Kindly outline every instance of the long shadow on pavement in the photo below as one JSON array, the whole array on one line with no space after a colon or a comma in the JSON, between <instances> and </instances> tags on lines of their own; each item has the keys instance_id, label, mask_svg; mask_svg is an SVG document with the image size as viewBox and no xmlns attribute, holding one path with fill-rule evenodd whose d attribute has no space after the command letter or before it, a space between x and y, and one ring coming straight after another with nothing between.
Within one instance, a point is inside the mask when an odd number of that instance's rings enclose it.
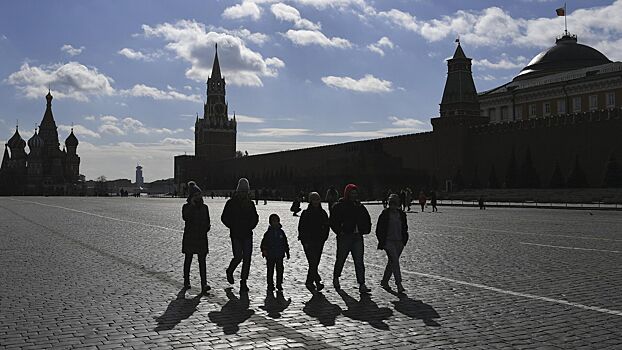
<instances>
[{"instance_id":1,"label":"long shadow on pavement","mask_svg":"<svg viewBox=\"0 0 622 350\"><path fill-rule=\"evenodd\" d=\"M240 330L239 325L249 319L256 311L249 309L249 298L247 292L240 292L240 297L237 298L230 287L225 289L226 294L229 301L225 303L220 311L213 311L208 313L209 319L223 329L224 334L235 334Z\"/></svg>"},{"instance_id":2,"label":"long shadow on pavement","mask_svg":"<svg viewBox=\"0 0 622 350\"><path fill-rule=\"evenodd\" d=\"M354 320L360 320L369 323L372 327L383 330L389 330L389 326L384 321L392 316L393 313L391 309L385 307L379 308L377 304L372 300L370 294L362 293L360 296L360 300L358 301L339 288L338 293L342 298L348 308L347 310L343 311L343 315Z\"/></svg>"},{"instance_id":3,"label":"long shadow on pavement","mask_svg":"<svg viewBox=\"0 0 622 350\"><path fill-rule=\"evenodd\" d=\"M342 314L342 310L338 305L330 303L324 295L320 292L315 292L310 300L306 302L303 311L308 315L314 318L317 318L320 323L325 326L331 326L335 325L335 320L338 315Z\"/></svg>"},{"instance_id":4,"label":"long shadow on pavement","mask_svg":"<svg viewBox=\"0 0 622 350\"><path fill-rule=\"evenodd\" d=\"M273 292L268 291L266 297L264 301L264 306L260 306L260 308L268 312L268 317L275 318L280 318L283 311L288 308L291 303L291 299L285 299L283 293L280 291L276 293L276 299Z\"/></svg>"},{"instance_id":5,"label":"long shadow on pavement","mask_svg":"<svg viewBox=\"0 0 622 350\"><path fill-rule=\"evenodd\" d=\"M399 301L392 301L396 311L414 319L421 319L426 326L440 327L441 325L433 319L441 318L437 312L431 305L427 304L420 300L413 299L409 297L404 293L398 293L391 290L386 290L390 293L398 297Z\"/></svg>"},{"instance_id":6,"label":"long shadow on pavement","mask_svg":"<svg viewBox=\"0 0 622 350\"><path fill-rule=\"evenodd\" d=\"M197 307L201 300L201 294L198 295L191 299L186 299L185 296L186 289L182 288L178 293L176 299L171 301L164 313L160 316L156 318L158 324L154 330L157 331L171 330L172 329L183 320L188 318L196 311Z\"/></svg>"}]
</instances>

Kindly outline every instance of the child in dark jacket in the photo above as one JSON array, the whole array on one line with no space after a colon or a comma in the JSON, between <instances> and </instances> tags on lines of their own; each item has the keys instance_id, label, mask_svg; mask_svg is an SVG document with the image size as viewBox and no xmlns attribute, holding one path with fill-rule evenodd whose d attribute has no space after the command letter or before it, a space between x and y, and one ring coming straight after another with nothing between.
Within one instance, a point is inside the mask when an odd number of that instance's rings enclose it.
<instances>
[{"instance_id":1,"label":"child in dark jacket","mask_svg":"<svg viewBox=\"0 0 622 350\"><path fill-rule=\"evenodd\" d=\"M269 291L274 291L274 282L273 278L275 268L276 266L277 278L276 286L279 291L283 290L282 284L284 271L283 260L286 255L288 260L290 257L289 247L287 237L281 227L280 218L277 214L271 214L269 217L269 221L270 225L268 229L265 233L260 246L262 252L262 256L266 258L267 266L267 287Z\"/></svg>"}]
</instances>

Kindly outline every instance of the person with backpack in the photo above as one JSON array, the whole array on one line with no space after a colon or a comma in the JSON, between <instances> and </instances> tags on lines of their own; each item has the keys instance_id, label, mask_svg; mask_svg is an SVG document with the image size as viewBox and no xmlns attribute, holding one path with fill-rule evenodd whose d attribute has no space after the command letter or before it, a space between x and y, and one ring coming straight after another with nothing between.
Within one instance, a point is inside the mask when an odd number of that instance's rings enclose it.
<instances>
[{"instance_id":1,"label":"person with backpack","mask_svg":"<svg viewBox=\"0 0 622 350\"><path fill-rule=\"evenodd\" d=\"M298 228L299 233L298 238L301 242L308 262L308 270L305 285L310 291L320 291L324 288L318 270L319 265L324 245L329 235L329 216L322 207L320 194L312 191L309 195L309 203L308 208L303 211L300 217Z\"/></svg>"},{"instance_id":2,"label":"person with backpack","mask_svg":"<svg viewBox=\"0 0 622 350\"><path fill-rule=\"evenodd\" d=\"M210 219L208 206L204 204L201 190L193 180L188 183L188 196L187 201L182 208L182 217L185 222L182 241L182 252L185 256L183 273L184 285L185 290L191 288L189 275L193 256L195 253L198 258L199 267L201 282L201 293L204 294L212 288L207 284L206 273L206 257L209 251L207 234L210 229Z\"/></svg>"},{"instance_id":3,"label":"person with backpack","mask_svg":"<svg viewBox=\"0 0 622 350\"><path fill-rule=\"evenodd\" d=\"M347 257L351 252L354 262L357 282L361 293L367 293L371 291L365 284L364 245L364 241L363 236L370 233L371 229L371 218L366 208L359 200L358 186L349 183L344 190L344 196L333 207L329 220L330 226L337 236L337 252L333 275L333 284L336 290L340 290L340 285L339 280Z\"/></svg>"},{"instance_id":4,"label":"person with backpack","mask_svg":"<svg viewBox=\"0 0 622 350\"><path fill-rule=\"evenodd\" d=\"M408 227L405 213L400 207L400 200L398 195L391 195L389 198L389 207L383 210L378 219L376 229L376 234L378 241L378 249L382 249L386 252L388 260L380 285L386 289L390 288L388 283L392 274L394 277L398 293L403 293L405 290L402 284L402 279L399 262L400 256L408 240Z\"/></svg>"},{"instance_id":5,"label":"person with backpack","mask_svg":"<svg viewBox=\"0 0 622 350\"><path fill-rule=\"evenodd\" d=\"M240 286L240 291L245 292L249 290L247 282L249 276L251 261L253 242L253 229L257 226L259 218L255 205L249 196L250 186L247 178L240 178L236 190L231 197L226 203L221 216L221 220L225 226L229 228L232 247L233 257L226 271L227 281L231 284L235 283L233 273L238 266L242 261L242 266Z\"/></svg>"}]
</instances>

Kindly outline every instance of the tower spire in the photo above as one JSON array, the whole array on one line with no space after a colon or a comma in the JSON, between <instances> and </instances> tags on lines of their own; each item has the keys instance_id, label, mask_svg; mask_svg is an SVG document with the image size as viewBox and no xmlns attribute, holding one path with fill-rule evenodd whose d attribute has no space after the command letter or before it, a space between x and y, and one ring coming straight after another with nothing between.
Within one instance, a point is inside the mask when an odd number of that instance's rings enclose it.
<instances>
[{"instance_id":1,"label":"tower spire","mask_svg":"<svg viewBox=\"0 0 622 350\"><path fill-rule=\"evenodd\" d=\"M215 45L215 56L213 64L213 66L211 74L211 78L220 79L222 78L221 73L218 56L217 46L217 42Z\"/></svg>"}]
</instances>

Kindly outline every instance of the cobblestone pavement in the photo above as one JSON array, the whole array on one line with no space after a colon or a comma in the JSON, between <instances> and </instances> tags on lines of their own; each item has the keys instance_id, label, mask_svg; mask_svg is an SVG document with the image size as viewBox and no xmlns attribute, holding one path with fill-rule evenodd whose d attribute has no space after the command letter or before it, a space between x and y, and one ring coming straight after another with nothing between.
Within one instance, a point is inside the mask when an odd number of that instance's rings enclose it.
<instances>
[{"instance_id":1,"label":"cobblestone pavement","mask_svg":"<svg viewBox=\"0 0 622 350\"><path fill-rule=\"evenodd\" d=\"M255 232L255 248L248 295L239 294L237 283L230 287L223 272L231 256L228 233L219 220L224 200L208 200L213 223L209 236L208 279L213 290L206 296L198 296L198 271L195 259L192 271L193 289L182 291L181 199L89 198L19 198L0 198L0 348L170 348L243 349L260 348L359 349L364 348L445 349L545 348L552 349L622 349L622 215L618 212L596 212L528 209L478 209L442 207L438 213L408 213L411 238L401 258L406 297L378 287L386 255L376 249L375 235L366 236L366 276L373 293L363 297L357 292L352 262L347 263L341 283L343 291L336 292L330 284L335 248L334 233L328 240L320 266L327 288L314 296L304 288L307 264L296 234L297 218L288 213L289 203L259 204L260 224ZM292 248L292 258L285 263L285 289L283 297L266 294L265 269L258 247L270 213L279 213ZM381 207L369 206L374 226Z\"/></svg>"}]
</instances>

